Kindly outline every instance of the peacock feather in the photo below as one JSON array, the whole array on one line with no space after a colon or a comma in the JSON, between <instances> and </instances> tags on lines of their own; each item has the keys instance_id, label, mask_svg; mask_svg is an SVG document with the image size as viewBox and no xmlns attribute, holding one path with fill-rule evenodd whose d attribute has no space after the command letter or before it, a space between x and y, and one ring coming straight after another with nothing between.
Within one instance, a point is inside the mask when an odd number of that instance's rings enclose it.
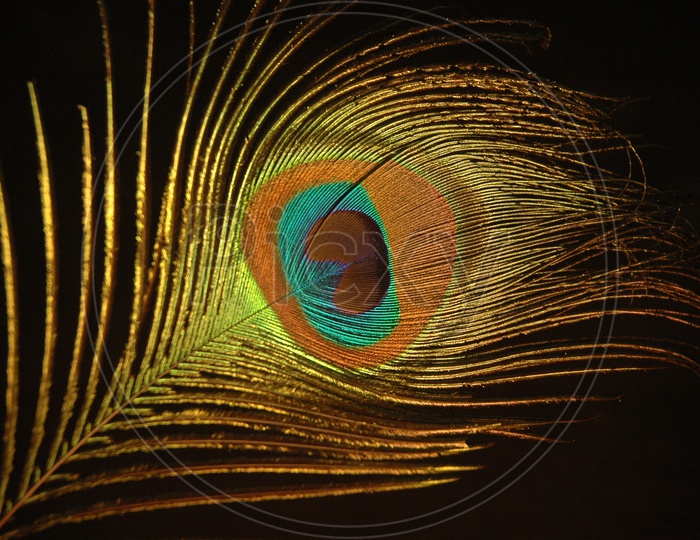
<instances>
[{"instance_id":1,"label":"peacock feather","mask_svg":"<svg viewBox=\"0 0 700 540\"><path fill-rule=\"evenodd\" d=\"M81 249L72 260L58 262L63 195L50 159L41 81L27 85L35 133L41 224L23 224L7 194L19 178L0 179L0 233L7 329L0 486L1 532L7 539L134 513L149 515L192 507L427 488L475 475L488 446L513 438L531 443L522 470L573 424L584 402L604 399L591 389L598 375L674 363L697 371L695 340L700 322L696 235L669 216L658 195L647 187L631 141L610 127L606 111L618 102L574 91L534 76L510 51L547 47L549 32L535 23L494 20L459 22L430 13L373 2L255 3L247 14L227 0L220 4L205 38L197 31L200 5L190 5L189 52L175 65L160 68L154 0L148 4L140 102L129 114L119 112L119 73L114 67L107 8L98 2L104 57L104 115L80 106L82 173L68 181L79 187ZM27 226L43 230L42 271L26 277L17 232ZM20 327L24 286L28 281L42 296L43 327ZM181 97L181 114L167 119L158 104ZM362 22L362 31L340 37L350 20Z\"/></svg>"}]
</instances>

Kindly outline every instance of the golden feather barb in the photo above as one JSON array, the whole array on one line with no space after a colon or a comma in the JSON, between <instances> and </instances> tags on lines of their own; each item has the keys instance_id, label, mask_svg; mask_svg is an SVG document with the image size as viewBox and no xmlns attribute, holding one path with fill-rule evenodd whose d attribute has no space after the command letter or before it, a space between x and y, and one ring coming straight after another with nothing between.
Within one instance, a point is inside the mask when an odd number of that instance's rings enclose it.
<instances>
[{"instance_id":1,"label":"golden feather barb","mask_svg":"<svg viewBox=\"0 0 700 540\"><path fill-rule=\"evenodd\" d=\"M598 374L667 363L694 368L699 317L697 236L671 221L644 182L635 151L626 138L610 128L602 111L615 103L546 83L524 70L504 47L546 46L549 33L537 24L495 21L459 23L427 13L368 2L339 2L305 6L257 4L245 18L230 1L222 3L206 41L192 27L179 64L161 71L153 2L146 16L143 91L130 115L117 116L119 90L106 9L99 3L105 72L103 121L91 108L81 106L82 182L69 177L81 202L82 249L59 276L60 217L66 194L58 195L37 85L28 85L37 156L45 275L22 278L23 262L12 234L7 188L19 180L2 177L0 224L7 326L0 532L8 538L121 515L244 501L306 498L434 486L477 474L484 452L474 453L497 440L520 439L529 444L525 457L503 482L525 468L574 421ZM24 283L45 290L43 331L21 325ZM377 28L339 42L336 33L348 20L371 21ZM175 96L185 101L176 123L162 115L159 103ZM332 536L352 533L303 524ZM22 347L43 339L43 353ZM98 149L96 133L104 133L104 154Z\"/></svg>"}]
</instances>

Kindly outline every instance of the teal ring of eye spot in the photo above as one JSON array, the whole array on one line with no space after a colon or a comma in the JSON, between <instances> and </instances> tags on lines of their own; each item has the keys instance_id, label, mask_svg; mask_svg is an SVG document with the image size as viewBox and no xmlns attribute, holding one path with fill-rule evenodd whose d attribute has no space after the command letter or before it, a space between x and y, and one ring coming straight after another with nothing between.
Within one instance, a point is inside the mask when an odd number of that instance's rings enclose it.
<instances>
[{"instance_id":1,"label":"teal ring of eye spot","mask_svg":"<svg viewBox=\"0 0 700 540\"><path fill-rule=\"evenodd\" d=\"M400 311L391 261L391 248L387 241L387 234L380 216L366 191L360 186L354 187L350 182L336 182L310 188L295 196L285 207L277 226L278 249L284 273L292 291L309 323L325 338L336 344L348 347L361 347L373 345L390 334L399 323ZM361 313L348 313L336 305L334 298L338 285L348 265L335 260L312 260L306 252L309 233L327 215L343 211L357 212L371 218L381 233L386 250L386 267L389 277L386 293L377 305Z\"/></svg>"}]
</instances>

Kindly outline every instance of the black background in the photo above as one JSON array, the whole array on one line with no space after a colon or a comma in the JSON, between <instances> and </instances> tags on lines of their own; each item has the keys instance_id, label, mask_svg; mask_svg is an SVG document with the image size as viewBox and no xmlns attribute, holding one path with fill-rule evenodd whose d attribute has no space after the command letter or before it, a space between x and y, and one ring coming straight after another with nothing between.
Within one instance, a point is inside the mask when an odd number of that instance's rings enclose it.
<instances>
[{"instance_id":1,"label":"black background","mask_svg":"<svg viewBox=\"0 0 700 540\"><path fill-rule=\"evenodd\" d=\"M676 368L604 378L596 390L602 394L622 396L605 407L600 418L572 426L565 438L571 443L556 445L531 472L491 501L455 519L426 530L401 535L405 538L696 538L700 533L697 509L700 475L697 441L700 427L699 378L691 372ZM629 2L596 3L476 1L440 12L450 16L516 18L539 21L552 29L550 50L521 56L523 61L541 76L579 90L629 99L629 103L613 115L612 124L632 136L646 167L649 184L670 193L682 216L698 225L697 198L700 132L700 110L697 87L700 73L700 49L697 38L698 8L690 4L661 4ZM80 157L75 135L79 120L75 106L81 102L100 112L103 98L103 73L97 9L93 2L4 2L0 24L0 156L20 247L20 273L25 281L41 261L30 254L41 253L41 237L21 233L38 216L33 131L24 82L36 81L46 121L56 180L61 232L68 234L80 223L79 185ZM310 501L267 503L261 507L295 518L320 521L370 523L416 515L471 492L475 483L470 476L450 486L411 492ZM227 514L218 508L174 511L138 517L141 537L210 536L245 538L281 538L284 534ZM114 25L115 66L120 88L137 87L124 101L137 100L144 41L145 2L107 2ZM187 23L181 3L160 1L157 22L168 31L161 42L165 49L186 39ZM82 529L65 528L66 532L119 538L126 534L122 518L111 518ZM43 290L30 291L23 310L42 309L38 299ZM506 443L500 451L517 455L529 446L524 443ZM210 14L215 3L205 2L203 20ZM412 2L417 7L434 8L435 4ZM71 257L70 246L61 256Z\"/></svg>"}]
</instances>

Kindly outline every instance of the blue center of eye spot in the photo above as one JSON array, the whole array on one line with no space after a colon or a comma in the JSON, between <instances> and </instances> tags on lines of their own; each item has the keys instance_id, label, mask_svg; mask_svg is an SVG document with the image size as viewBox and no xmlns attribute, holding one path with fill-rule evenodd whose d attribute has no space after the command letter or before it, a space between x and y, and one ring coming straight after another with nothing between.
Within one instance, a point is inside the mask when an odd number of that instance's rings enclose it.
<instances>
[{"instance_id":1,"label":"blue center of eye spot","mask_svg":"<svg viewBox=\"0 0 700 540\"><path fill-rule=\"evenodd\" d=\"M325 338L339 345L350 347L360 347L372 345L389 335L399 323L400 312L391 262L391 249L386 240L387 234L380 217L367 192L349 182L336 182L310 188L295 196L285 207L277 227L278 248L285 276L308 321Z\"/></svg>"}]
</instances>

